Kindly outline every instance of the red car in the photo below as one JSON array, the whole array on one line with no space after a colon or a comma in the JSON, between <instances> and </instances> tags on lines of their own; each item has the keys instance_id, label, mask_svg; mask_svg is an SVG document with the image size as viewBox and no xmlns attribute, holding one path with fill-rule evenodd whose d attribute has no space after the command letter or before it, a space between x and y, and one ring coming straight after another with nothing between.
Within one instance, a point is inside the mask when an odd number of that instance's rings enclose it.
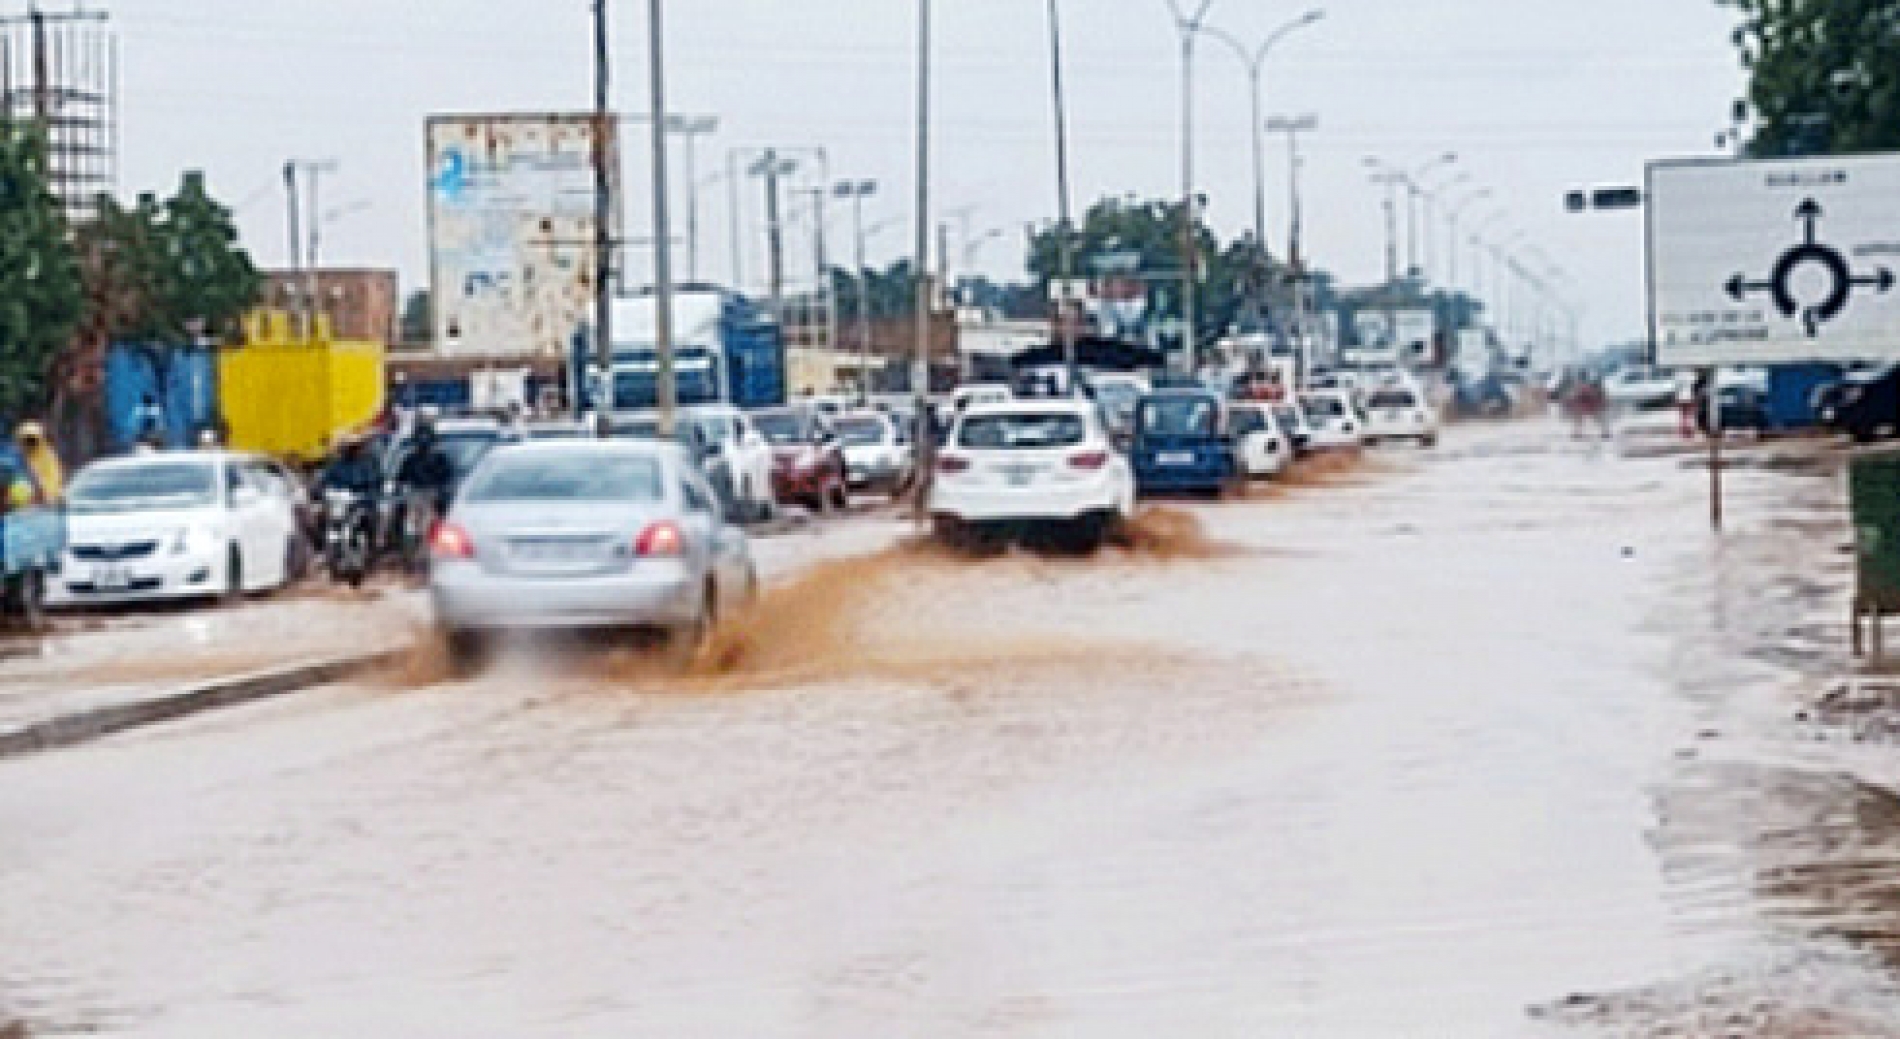
<instances>
[{"instance_id":1,"label":"red car","mask_svg":"<svg viewBox=\"0 0 1900 1039\"><path fill-rule=\"evenodd\" d=\"M844 509L848 504L847 468L842 443L822 414L814 409L792 407L762 410L752 413L754 425L771 445L773 453L773 491L778 501L803 505L816 513L831 508Z\"/></svg>"}]
</instances>

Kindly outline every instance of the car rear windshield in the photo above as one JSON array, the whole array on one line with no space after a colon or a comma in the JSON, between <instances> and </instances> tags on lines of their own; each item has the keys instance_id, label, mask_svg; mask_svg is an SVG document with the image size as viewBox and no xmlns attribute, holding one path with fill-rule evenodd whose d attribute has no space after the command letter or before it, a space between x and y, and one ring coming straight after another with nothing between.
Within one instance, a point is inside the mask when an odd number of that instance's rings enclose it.
<instances>
[{"instance_id":1,"label":"car rear windshield","mask_svg":"<svg viewBox=\"0 0 1900 1039\"><path fill-rule=\"evenodd\" d=\"M1303 403L1308 415L1324 418L1338 417L1345 414L1345 406L1339 399L1331 397L1314 397L1306 399Z\"/></svg>"},{"instance_id":2,"label":"car rear windshield","mask_svg":"<svg viewBox=\"0 0 1900 1039\"><path fill-rule=\"evenodd\" d=\"M1193 396L1151 399L1144 401L1139 410L1139 426L1144 432L1166 436L1206 436L1215 434L1219 411L1217 403L1209 398Z\"/></svg>"},{"instance_id":3,"label":"car rear windshield","mask_svg":"<svg viewBox=\"0 0 1900 1039\"><path fill-rule=\"evenodd\" d=\"M845 444L853 446L869 446L881 444L887 439L887 427L881 420L865 418L846 418L834 421L834 427L840 438Z\"/></svg>"},{"instance_id":4,"label":"car rear windshield","mask_svg":"<svg viewBox=\"0 0 1900 1039\"><path fill-rule=\"evenodd\" d=\"M763 412L754 415L754 423L762 435L772 444L783 446L803 443L808 439L804 424L797 415L787 412Z\"/></svg>"},{"instance_id":5,"label":"car rear windshield","mask_svg":"<svg viewBox=\"0 0 1900 1039\"><path fill-rule=\"evenodd\" d=\"M556 455L539 453L497 460L464 495L467 501L484 503L573 501L580 502L657 502L663 498L661 464L654 458L592 452Z\"/></svg>"},{"instance_id":6,"label":"car rear windshield","mask_svg":"<svg viewBox=\"0 0 1900 1039\"><path fill-rule=\"evenodd\" d=\"M1382 391L1371 394L1367 401L1367 408L1372 409L1408 409L1416 406L1416 399L1411 393L1402 391Z\"/></svg>"},{"instance_id":7,"label":"car rear windshield","mask_svg":"<svg viewBox=\"0 0 1900 1039\"><path fill-rule=\"evenodd\" d=\"M974 449L1041 449L1071 446L1081 443L1086 436L1086 424L1080 415L1066 413L1046 413L1042 414L998 414L967 417L962 422L958 440L961 446Z\"/></svg>"},{"instance_id":8,"label":"car rear windshield","mask_svg":"<svg viewBox=\"0 0 1900 1039\"><path fill-rule=\"evenodd\" d=\"M69 508L79 512L107 512L199 507L215 504L217 497L216 469L210 463L181 461L98 468L83 471L74 481L67 494Z\"/></svg>"},{"instance_id":9,"label":"car rear windshield","mask_svg":"<svg viewBox=\"0 0 1900 1039\"><path fill-rule=\"evenodd\" d=\"M1241 408L1233 411L1230 422L1232 432L1237 435L1246 435L1267 430L1270 426L1265 412L1252 408Z\"/></svg>"}]
</instances>

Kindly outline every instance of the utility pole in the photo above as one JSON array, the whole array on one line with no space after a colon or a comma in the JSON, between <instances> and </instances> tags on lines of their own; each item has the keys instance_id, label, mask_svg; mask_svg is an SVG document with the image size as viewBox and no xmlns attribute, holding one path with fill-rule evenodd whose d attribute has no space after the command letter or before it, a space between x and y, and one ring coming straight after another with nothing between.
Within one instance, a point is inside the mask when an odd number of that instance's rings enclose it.
<instances>
[{"instance_id":1,"label":"utility pole","mask_svg":"<svg viewBox=\"0 0 1900 1039\"><path fill-rule=\"evenodd\" d=\"M1181 99L1182 107L1182 225L1180 237L1182 271L1181 280L1183 323L1183 349L1187 369L1192 370L1198 362L1196 287L1198 273L1198 205L1195 178L1193 138L1194 94L1193 64L1196 38L1202 30L1213 0L1199 0L1191 15L1181 4L1181 0L1168 0L1180 36L1182 60Z\"/></svg>"},{"instance_id":2,"label":"utility pole","mask_svg":"<svg viewBox=\"0 0 1900 1039\"><path fill-rule=\"evenodd\" d=\"M774 317L783 325L785 317L784 302L784 280L783 229L780 199L780 178L795 169L795 163L788 159L781 158L776 149L767 149L748 171L753 175L762 177L764 181L767 228L769 296Z\"/></svg>"},{"instance_id":3,"label":"utility pole","mask_svg":"<svg viewBox=\"0 0 1900 1039\"><path fill-rule=\"evenodd\" d=\"M594 215L595 291L594 353L599 374L599 400L595 402L600 436L608 429L608 417L617 406L617 387L613 370L612 308L615 274L613 230L613 187L609 166L610 135L614 134L610 106L610 42L606 0L593 0L595 85L592 154L595 211ZM584 414L586 393L577 391L574 404L577 415ZM584 372L575 373L576 390L585 390ZM655 235L664 245L665 235Z\"/></svg>"},{"instance_id":4,"label":"utility pole","mask_svg":"<svg viewBox=\"0 0 1900 1039\"><path fill-rule=\"evenodd\" d=\"M916 149L916 193L914 223L915 322L911 379L922 479L918 480L920 515L925 509L935 453L929 411L931 332L931 288L929 271L930 185L931 0L917 0L918 62Z\"/></svg>"},{"instance_id":5,"label":"utility pole","mask_svg":"<svg viewBox=\"0 0 1900 1039\"><path fill-rule=\"evenodd\" d=\"M666 118L666 85L664 49L663 0L649 0L649 61L651 113L651 147L654 215L655 327L658 421L660 437L671 438L675 429L677 398L673 344L673 293L671 225L668 185L668 136L671 131Z\"/></svg>"},{"instance_id":6,"label":"utility pole","mask_svg":"<svg viewBox=\"0 0 1900 1039\"><path fill-rule=\"evenodd\" d=\"M299 205L297 179L297 163L292 160L284 163L283 170L288 216L288 234L286 250L288 268L293 275L292 284L299 284L302 265L302 245L299 215Z\"/></svg>"},{"instance_id":7,"label":"utility pole","mask_svg":"<svg viewBox=\"0 0 1900 1039\"><path fill-rule=\"evenodd\" d=\"M1051 48L1052 97L1054 112L1056 167L1056 184L1058 199L1058 280L1064 288L1052 302L1066 371L1065 385L1072 396L1079 393L1075 324L1069 312L1067 291L1074 278L1074 236L1069 168L1066 100L1064 87L1063 58L1059 0L1048 0L1047 14Z\"/></svg>"},{"instance_id":8,"label":"utility pole","mask_svg":"<svg viewBox=\"0 0 1900 1039\"><path fill-rule=\"evenodd\" d=\"M870 385L870 343L868 281L865 253L864 203L866 198L874 194L878 186L875 180L862 180L853 182L842 182L831 187L834 197L851 201L853 206L855 248L854 253L854 280L857 285L856 329L858 364L858 387L861 396L869 394Z\"/></svg>"}]
</instances>

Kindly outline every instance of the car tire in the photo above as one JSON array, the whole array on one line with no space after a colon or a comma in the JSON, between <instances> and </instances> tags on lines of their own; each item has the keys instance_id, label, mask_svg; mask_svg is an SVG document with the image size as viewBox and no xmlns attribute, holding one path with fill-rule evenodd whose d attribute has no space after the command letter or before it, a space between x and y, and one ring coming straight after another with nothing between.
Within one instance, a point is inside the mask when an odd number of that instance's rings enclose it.
<instances>
[{"instance_id":1,"label":"car tire","mask_svg":"<svg viewBox=\"0 0 1900 1039\"><path fill-rule=\"evenodd\" d=\"M491 648L491 639L486 633L464 629L452 629L443 633L442 637L447 658L447 670L453 679L466 680L475 677L486 665Z\"/></svg>"},{"instance_id":2,"label":"car tire","mask_svg":"<svg viewBox=\"0 0 1900 1039\"><path fill-rule=\"evenodd\" d=\"M46 604L46 579L43 571L34 569L12 576L6 580L4 592L4 609L6 621L17 630L32 635L43 634L47 627Z\"/></svg>"},{"instance_id":3,"label":"car tire","mask_svg":"<svg viewBox=\"0 0 1900 1039\"><path fill-rule=\"evenodd\" d=\"M1436 435L1426 435L1419 438L1419 446L1423 449L1434 449L1437 445L1438 441Z\"/></svg>"},{"instance_id":4,"label":"car tire","mask_svg":"<svg viewBox=\"0 0 1900 1039\"><path fill-rule=\"evenodd\" d=\"M844 484L840 483L832 488L830 495L830 507L839 512L848 512L850 507L850 492Z\"/></svg>"},{"instance_id":5,"label":"car tire","mask_svg":"<svg viewBox=\"0 0 1900 1039\"><path fill-rule=\"evenodd\" d=\"M230 606L241 603L245 599L244 573L242 551L234 545L229 547L225 577L225 587L221 594L222 601Z\"/></svg>"},{"instance_id":6,"label":"car tire","mask_svg":"<svg viewBox=\"0 0 1900 1039\"><path fill-rule=\"evenodd\" d=\"M664 659L673 670L684 672L690 670L707 648L717 627L718 615L718 600L716 586L709 578L702 592L702 600L694 617L684 624L675 626L666 631L664 637Z\"/></svg>"}]
</instances>

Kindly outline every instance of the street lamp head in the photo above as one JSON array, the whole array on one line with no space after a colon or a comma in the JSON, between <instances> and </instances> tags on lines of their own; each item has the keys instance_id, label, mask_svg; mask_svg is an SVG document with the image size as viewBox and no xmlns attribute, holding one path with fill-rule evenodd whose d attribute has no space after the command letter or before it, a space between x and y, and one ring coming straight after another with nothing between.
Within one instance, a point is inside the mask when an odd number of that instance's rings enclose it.
<instances>
[{"instance_id":1,"label":"street lamp head","mask_svg":"<svg viewBox=\"0 0 1900 1039\"><path fill-rule=\"evenodd\" d=\"M1325 10L1316 8L1308 11L1303 15L1300 21L1302 25L1309 25L1325 19L1326 14Z\"/></svg>"}]
</instances>

